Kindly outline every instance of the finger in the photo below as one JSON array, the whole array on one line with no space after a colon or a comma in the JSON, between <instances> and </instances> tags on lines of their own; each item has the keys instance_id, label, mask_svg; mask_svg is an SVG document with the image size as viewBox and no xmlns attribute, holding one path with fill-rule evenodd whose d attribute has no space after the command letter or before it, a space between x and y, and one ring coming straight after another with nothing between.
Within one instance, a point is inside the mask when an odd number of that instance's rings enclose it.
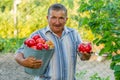
<instances>
[{"instance_id":1,"label":"finger","mask_svg":"<svg viewBox=\"0 0 120 80\"><path fill-rule=\"evenodd\" d=\"M34 64L34 67L32 68L40 68L42 64L40 63L38 64Z\"/></svg>"},{"instance_id":2,"label":"finger","mask_svg":"<svg viewBox=\"0 0 120 80\"><path fill-rule=\"evenodd\" d=\"M31 60L31 65L33 66L37 65L41 65L42 63L42 61L40 60Z\"/></svg>"},{"instance_id":3,"label":"finger","mask_svg":"<svg viewBox=\"0 0 120 80\"><path fill-rule=\"evenodd\" d=\"M79 53L86 54L86 52L82 52L82 51Z\"/></svg>"},{"instance_id":4,"label":"finger","mask_svg":"<svg viewBox=\"0 0 120 80\"><path fill-rule=\"evenodd\" d=\"M36 60L36 58L34 57L32 57L29 59Z\"/></svg>"},{"instance_id":5,"label":"finger","mask_svg":"<svg viewBox=\"0 0 120 80\"><path fill-rule=\"evenodd\" d=\"M29 56L28 58L35 58L33 56Z\"/></svg>"},{"instance_id":6,"label":"finger","mask_svg":"<svg viewBox=\"0 0 120 80\"><path fill-rule=\"evenodd\" d=\"M36 59L33 57L28 57L27 60L31 61L35 61Z\"/></svg>"},{"instance_id":7,"label":"finger","mask_svg":"<svg viewBox=\"0 0 120 80\"><path fill-rule=\"evenodd\" d=\"M40 66L34 66L35 70L36 69L40 68Z\"/></svg>"},{"instance_id":8,"label":"finger","mask_svg":"<svg viewBox=\"0 0 120 80\"><path fill-rule=\"evenodd\" d=\"M36 60L36 63L42 63L42 60Z\"/></svg>"},{"instance_id":9,"label":"finger","mask_svg":"<svg viewBox=\"0 0 120 80\"><path fill-rule=\"evenodd\" d=\"M35 59L30 59L30 64L33 66L35 66L33 65L37 63Z\"/></svg>"},{"instance_id":10,"label":"finger","mask_svg":"<svg viewBox=\"0 0 120 80\"><path fill-rule=\"evenodd\" d=\"M83 54L87 55L90 54L86 52Z\"/></svg>"}]
</instances>

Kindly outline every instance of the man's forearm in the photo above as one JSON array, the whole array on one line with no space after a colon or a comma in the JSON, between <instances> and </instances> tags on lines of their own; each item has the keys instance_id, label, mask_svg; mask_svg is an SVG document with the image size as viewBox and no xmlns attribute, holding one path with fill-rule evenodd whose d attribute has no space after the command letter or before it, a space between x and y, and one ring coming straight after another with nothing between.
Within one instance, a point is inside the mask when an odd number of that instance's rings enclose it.
<instances>
[{"instance_id":1,"label":"man's forearm","mask_svg":"<svg viewBox=\"0 0 120 80\"><path fill-rule=\"evenodd\" d=\"M23 53L18 53L16 54L15 55L15 59L17 62L18 63L23 66L23 63L22 63L24 59L24 57Z\"/></svg>"}]
</instances>

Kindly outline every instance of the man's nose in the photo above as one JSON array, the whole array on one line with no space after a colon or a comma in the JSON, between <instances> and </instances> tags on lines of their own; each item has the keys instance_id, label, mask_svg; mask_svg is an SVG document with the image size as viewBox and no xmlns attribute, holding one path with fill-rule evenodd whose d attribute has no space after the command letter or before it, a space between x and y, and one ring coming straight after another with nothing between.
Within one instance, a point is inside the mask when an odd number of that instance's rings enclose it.
<instances>
[{"instance_id":1,"label":"man's nose","mask_svg":"<svg viewBox=\"0 0 120 80\"><path fill-rule=\"evenodd\" d=\"M56 19L56 24L59 24L60 22L60 20L58 19Z\"/></svg>"}]
</instances>

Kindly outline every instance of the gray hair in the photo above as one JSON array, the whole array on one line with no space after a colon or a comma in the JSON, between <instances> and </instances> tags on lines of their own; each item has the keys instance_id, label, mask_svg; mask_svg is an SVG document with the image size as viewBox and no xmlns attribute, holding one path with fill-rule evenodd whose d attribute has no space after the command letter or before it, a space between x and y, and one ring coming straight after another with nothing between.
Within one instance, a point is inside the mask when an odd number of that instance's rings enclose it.
<instances>
[{"instance_id":1,"label":"gray hair","mask_svg":"<svg viewBox=\"0 0 120 80\"><path fill-rule=\"evenodd\" d=\"M51 10L57 10L55 11L63 10L64 11L66 16L67 16L67 10L64 5L57 3L52 5L51 5L48 10L48 17L49 15Z\"/></svg>"}]
</instances>

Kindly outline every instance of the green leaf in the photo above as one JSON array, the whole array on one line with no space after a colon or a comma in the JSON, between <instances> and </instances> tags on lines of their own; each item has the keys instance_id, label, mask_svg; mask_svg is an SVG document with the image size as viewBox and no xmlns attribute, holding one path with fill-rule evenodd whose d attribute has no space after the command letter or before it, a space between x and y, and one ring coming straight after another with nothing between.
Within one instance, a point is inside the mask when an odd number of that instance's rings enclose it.
<instances>
[{"instance_id":1,"label":"green leaf","mask_svg":"<svg viewBox=\"0 0 120 80\"><path fill-rule=\"evenodd\" d=\"M120 54L118 54L112 57L112 61L120 61Z\"/></svg>"},{"instance_id":2,"label":"green leaf","mask_svg":"<svg viewBox=\"0 0 120 80\"><path fill-rule=\"evenodd\" d=\"M88 4L84 2L81 2L81 4L78 9L78 12L83 12L87 10Z\"/></svg>"},{"instance_id":3,"label":"green leaf","mask_svg":"<svg viewBox=\"0 0 120 80\"><path fill-rule=\"evenodd\" d=\"M98 42L99 40L99 38L96 38L93 42L94 44Z\"/></svg>"},{"instance_id":4,"label":"green leaf","mask_svg":"<svg viewBox=\"0 0 120 80\"><path fill-rule=\"evenodd\" d=\"M110 65L110 67L113 71L114 69L115 64L116 66L116 62L113 61Z\"/></svg>"},{"instance_id":5,"label":"green leaf","mask_svg":"<svg viewBox=\"0 0 120 80\"><path fill-rule=\"evenodd\" d=\"M120 71L115 71L114 74L115 76L120 76ZM120 78L120 77L119 77L119 78Z\"/></svg>"},{"instance_id":6,"label":"green leaf","mask_svg":"<svg viewBox=\"0 0 120 80\"><path fill-rule=\"evenodd\" d=\"M89 19L86 17L84 18L79 19L81 20L81 25L84 25L88 23Z\"/></svg>"},{"instance_id":7,"label":"green leaf","mask_svg":"<svg viewBox=\"0 0 120 80\"><path fill-rule=\"evenodd\" d=\"M113 30L111 31L117 35L120 35L120 31L118 30Z\"/></svg>"},{"instance_id":8,"label":"green leaf","mask_svg":"<svg viewBox=\"0 0 120 80\"><path fill-rule=\"evenodd\" d=\"M120 72L120 65L115 65L114 68L115 72L119 72L118 71Z\"/></svg>"}]
</instances>

